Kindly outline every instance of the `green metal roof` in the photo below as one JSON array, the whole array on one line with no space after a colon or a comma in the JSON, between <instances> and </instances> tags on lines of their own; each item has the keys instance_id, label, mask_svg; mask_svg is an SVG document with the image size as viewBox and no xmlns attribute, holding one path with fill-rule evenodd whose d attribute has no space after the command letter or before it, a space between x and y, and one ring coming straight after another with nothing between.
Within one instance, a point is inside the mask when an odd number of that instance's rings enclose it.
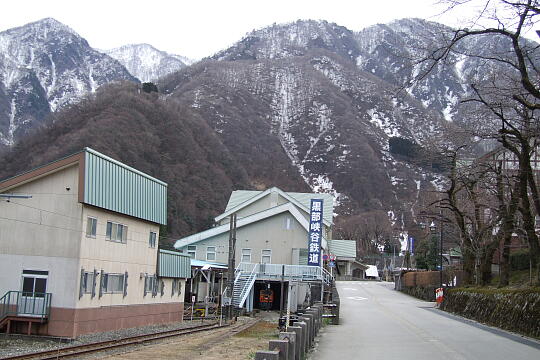
<instances>
[{"instance_id":1,"label":"green metal roof","mask_svg":"<svg viewBox=\"0 0 540 360\"><path fill-rule=\"evenodd\" d=\"M356 241L352 240L328 240L328 245L330 253L338 257L343 257L356 258Z\"/></svg>"},{"instance_id":2,"label":"green metal roof","mask_svg":"<svg viewBox=\"0 0 540 360\"><path fill-rule=\"evenodd\" d=\"M166 224L167 216L167 184L89 148L85 148L84 177L84 203L161 224Z\"/></svg>"},{"instance_id":3,"label":"green metal roof","mask_svg":"<svg viewBox=\"0 0 540 360\"><path fill-rule=\"evenodd\" d=\"M323 216L324 220L331 224L333 223L333 213L334 209L333 202L333 198L330 194L324 193L307 193L285 192L275 187L264 191L237 190L232 192L225 210L225 213L230 210L265 192L271 193L272 192L280 192L288 196L309 211L311 199L323 199Z\"/></svg>"},{"instance_id":4,"label":"green metal roof","mask_svg":"<svg viewBox=\"0 0 540 360\"><path fill-rule=\"evenodd\" d=\"M158 274L160 277L177 278L191 278L191 258L189 255L167 250L159 249L158 270Z\"/></svg>"}]
</instances>

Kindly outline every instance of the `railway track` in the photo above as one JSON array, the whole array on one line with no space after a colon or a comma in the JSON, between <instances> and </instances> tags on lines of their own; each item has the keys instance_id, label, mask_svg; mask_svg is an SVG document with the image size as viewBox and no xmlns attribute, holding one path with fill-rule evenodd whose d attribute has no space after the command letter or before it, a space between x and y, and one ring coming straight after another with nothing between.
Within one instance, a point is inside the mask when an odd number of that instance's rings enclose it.
<instances>
[{"instance_id":1,"label":"railway track","mask_svg":"<svg viewBox=\"0 0 540 360\"><path fill-rule=\"evenodd\" d=\"M123 347L131 345L136 345L148 342L177 336L186 335L217 329L229 326L230 325L208 324L182 329L172 330L155 333L124 338L115 340L111 340L80 345L67 347L44 351L13 356L2 358L4 360L17 360L21 359L46 360L70 358L74 357Z\"/></svg>"}]
</instances>

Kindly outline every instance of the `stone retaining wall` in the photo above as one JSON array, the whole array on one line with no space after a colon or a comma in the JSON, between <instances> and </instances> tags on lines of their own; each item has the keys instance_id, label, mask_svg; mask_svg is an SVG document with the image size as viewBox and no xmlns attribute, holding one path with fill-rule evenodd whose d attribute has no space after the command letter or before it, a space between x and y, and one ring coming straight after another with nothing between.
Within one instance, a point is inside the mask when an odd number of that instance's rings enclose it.
<instances>
[{"instance_id":1,"label":"stone retaining wall","mask_svg":"<svg viewBox=\"0 0 540 360\"><path fill-rule=\"evenodd\" d=\"M445 290L444 299L441 305L441 309L487 324L525 335L540 338L540 289L526 290L475 289L459 288Z\"/></svg>"}]
</instances>

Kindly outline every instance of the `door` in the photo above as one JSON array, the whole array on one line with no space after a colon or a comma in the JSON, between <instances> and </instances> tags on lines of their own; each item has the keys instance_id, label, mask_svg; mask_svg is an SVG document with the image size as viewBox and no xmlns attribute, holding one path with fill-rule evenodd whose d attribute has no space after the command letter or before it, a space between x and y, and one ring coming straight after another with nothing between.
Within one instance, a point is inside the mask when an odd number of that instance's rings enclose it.
<instances>
[{"instance_id":1,"label":"door","mask_svg":"<svg viewBox=\"0 0 540 360\"><path fill-rule=\"evenodd\" d=\"M18 302L18 314L25 316L40 316L44 315L46 304L45 305L48 271L30 270L23 270L22 281L22 292Z\"/></svg>"}]
</instances>

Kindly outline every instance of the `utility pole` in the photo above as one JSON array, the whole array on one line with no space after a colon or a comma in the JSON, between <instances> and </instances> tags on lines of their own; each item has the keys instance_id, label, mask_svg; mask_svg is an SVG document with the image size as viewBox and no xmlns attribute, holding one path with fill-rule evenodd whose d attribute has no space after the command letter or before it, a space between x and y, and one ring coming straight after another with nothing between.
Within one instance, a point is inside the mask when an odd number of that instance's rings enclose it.
<instances>
[{"instance_id":1,"label":"utility pole","mask_svg":"<svg viewBox=\"0 0 540 360\"><path fill-rule=\"evenodd\" d=\"M440 267L440 286L442 289L443 283L443 228L442 209L440 215L441 216L440 221Z\"/></svg>"},{"instance_id":2,"label":"utility pole","mask_svg":"<svg viewBox=\"0 0 540 360\"><path fill-rule=\"evenodd\" d=\"M227 318L232 320L232 301L234 288L235 262L236 236L236 226L237 214L231 214L230 217L229 245L228 258L228 283L227 287L228 291L228 296L231 302L227 307Z\"/></svg>"}]
</instances>

